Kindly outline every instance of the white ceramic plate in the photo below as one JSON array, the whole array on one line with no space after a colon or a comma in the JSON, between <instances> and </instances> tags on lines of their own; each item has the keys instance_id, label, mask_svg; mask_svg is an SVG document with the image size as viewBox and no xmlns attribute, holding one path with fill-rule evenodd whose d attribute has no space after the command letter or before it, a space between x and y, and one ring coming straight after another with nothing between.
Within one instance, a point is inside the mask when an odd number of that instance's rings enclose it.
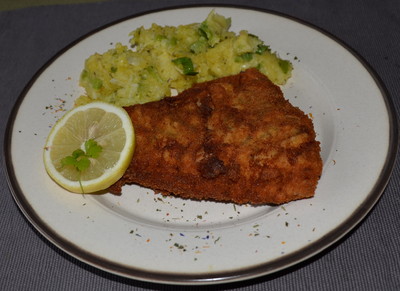
<instances>
[{"instance_id":1,"label":"white ceramic plate","mask_svg":"<svg viewBox=\"0 0 400 291\"><path fill-rule=\"evenodd\" d=\"M46 173L42 160L43 145L51 127L72 105L75 98L82 93L78 80L85 58L96 52L103 53L117 42L128 43L129 32L142 25L147 27L154 22L163 25L177 25L203 21L212 7L192 7L154 12L133 17L110 25L82 38L61 52L38 72L19 99L10 118L6 139L5 152L10 187L17 203L32 224L51 242L76 258L106 271L128 277L146 281L182 284L209 284L247 279L275 272L304 260L331 245L356 225L369 211L381 195L389 178L397 148L397 126L391 102L384 89L366 63L342 43L326 33L298 20L269 12L229 7L214 7L216 12L232 19L232 31L244 29L259 36L284 58L291 60L294 65L294 77L282 88L288 100L312 116L318 137L322 145L323 173L314 198L294 202L278 207L264 206L254 207L220 203L191 201L156 195L151 190L134 186L124 187L122 196L107 194L96 196L71 194L58 187Z\"/></svg>"}]
</instances>

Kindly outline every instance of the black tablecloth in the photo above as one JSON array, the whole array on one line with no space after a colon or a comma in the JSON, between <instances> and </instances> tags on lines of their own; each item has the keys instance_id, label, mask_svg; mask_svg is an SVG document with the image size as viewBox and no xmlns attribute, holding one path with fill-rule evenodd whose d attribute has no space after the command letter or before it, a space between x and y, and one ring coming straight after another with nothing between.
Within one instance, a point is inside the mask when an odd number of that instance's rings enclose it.
<instances>
[{"instance_id":1,"label":"black tablecloth","mask_svg":"<svg viewBox=\"0 0 400 291\"><path fill-rule=\"evenodd\" d=\"M370 213L358 226L342 239L318 255L288 269L252 280L209 287L214 290L400 290L400 168L396 162L392 177L380 200ZM127 16L151 10L181 5L215 3L211 1L156 0L152 1L102 1L95 3L30 7L0 12L0 123L2 138L5 132L9 115L24 87L39 69L60 50L76 39L98 27ZM7 184L3 154L0 173L0 290L203 290L204 286L181 287L142 282L124 278L96 269L70 256L51 244L31 226L16 205ZM339 1L287 0L249 1L219 1L222 4L236 4L277 11L306 21L323 29L344 41L364 58L378 74L387 88L397 110L400 102L400 2L391 0Z\"/></svg>"}]
</instances>

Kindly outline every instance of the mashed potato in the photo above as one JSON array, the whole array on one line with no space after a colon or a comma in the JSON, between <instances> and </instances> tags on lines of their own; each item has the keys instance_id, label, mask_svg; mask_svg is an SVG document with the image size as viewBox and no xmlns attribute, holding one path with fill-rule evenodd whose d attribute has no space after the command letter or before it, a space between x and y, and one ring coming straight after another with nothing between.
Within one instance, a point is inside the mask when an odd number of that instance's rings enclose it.
<instances>
[{"instance_id":1,"label":"mashed potato","mask_svg":"<svg viewBox=\"0 0 400 291\"><path fill-rule=\"evenodd\" d=\"M132 49L117 42L114 48L102 54L97 53L87 58L80 80L80 84L86 91L86 95L77 99L78 106L96 99L122 106L126 106L154 101L171 95L171 89L181 92L196 83L235 74L250 67L256 67L278 85L284 84L291 75L292 65L289 61L282 59L267 46L256 36L246 31L241 31L237 34L230 31L231 19L226 18L211 11L206 20L201 23L196 23L174 27L154 24L149 28L140 27L132 32L130 41Z\"/></svg>"}]
</instances>

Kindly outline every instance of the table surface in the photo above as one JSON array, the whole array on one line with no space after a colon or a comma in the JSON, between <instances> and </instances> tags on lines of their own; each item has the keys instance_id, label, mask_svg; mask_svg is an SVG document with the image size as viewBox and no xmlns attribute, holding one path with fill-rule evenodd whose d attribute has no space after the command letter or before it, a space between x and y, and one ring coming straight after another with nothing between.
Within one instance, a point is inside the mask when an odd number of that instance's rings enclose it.
<instances>
[{"instance_id":1,"label":"table surface","mask_svg":"<svg viewBox=\"0 0 400 291\"><path fill-rule=\"evenodd\" d=\"M354 229L342 239L318 255L290 268L277 273L246 281L212 286L210 290L400 290L400 170L398 160L394 167L392 177L380 200L366 218ZM116 0L69 4L60 3L43 5L0 11L0 94L1 98L0 115L0 131L3 139L10 113L22 90L34 75L52 56L79 37L103 25L130 15L151 10L186 4L207 4L215 1L154 0L150 1L120 1ZM79 261L55 247L33 228L20 211L14 201L7 183L4 156L1 154L0 185L0 290L203 290L198 286L180 287L137 281L120 277L97 269ZM389 93L398 112L400 101L400 2L391 0L339 1L324 0L320 1L301 0L293 1L286 0L246 1L219 1L220 4L235 4L277 11L306 21L323 29L344 41L364 58L381 78Z\"/></svg>"}]
</instances>

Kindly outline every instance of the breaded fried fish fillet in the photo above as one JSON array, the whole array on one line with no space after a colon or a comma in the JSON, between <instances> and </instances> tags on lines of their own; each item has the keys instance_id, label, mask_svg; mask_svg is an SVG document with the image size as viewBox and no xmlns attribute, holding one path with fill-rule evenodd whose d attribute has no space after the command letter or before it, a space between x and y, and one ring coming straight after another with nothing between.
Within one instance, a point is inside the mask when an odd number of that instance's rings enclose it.
<instances>
[{"instance_id":1,"label":"breaded fried fish fillet","mask_svg":"<svg viewBox=\"0 0 400 291\"><path fill-rule=\"evenodd\" d=\"M279 87L275 85L265 76L255 69L250 69L237 75L198 84L175 97L164 98L163 100L126 108L134 125L136 137L136 148L131 164L122 178L109 189L113 193L120 193L122 185L133 183L148 187L166 195L174 195L184 198L254 204L278 204L313 196L322 170L322 161L320 155L320 144L316 141L312 121L299 109L291 105L284 97Z\"/></svg>"}]
</instances>

